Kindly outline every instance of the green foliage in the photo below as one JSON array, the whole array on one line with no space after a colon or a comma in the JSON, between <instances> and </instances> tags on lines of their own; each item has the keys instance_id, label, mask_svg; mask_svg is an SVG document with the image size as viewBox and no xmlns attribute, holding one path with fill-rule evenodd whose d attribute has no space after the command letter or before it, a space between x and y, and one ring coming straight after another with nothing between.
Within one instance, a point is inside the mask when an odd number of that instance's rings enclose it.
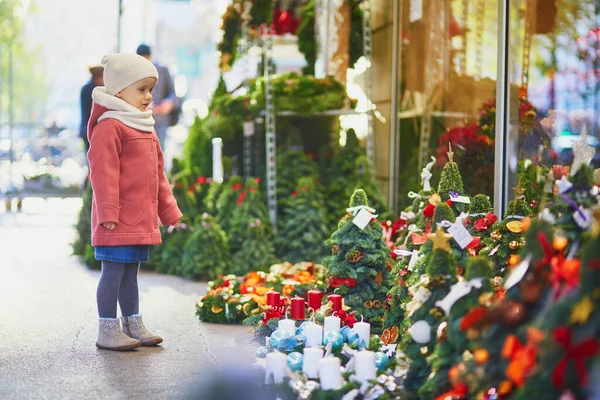
<instances>
[{"instance_id":1,"label":"green foliage","mask_svg":"<svg viewBox=\"0 0 600 400\"><path fill-rule=\"evenodd\" d=\"M544 190L546 185L546 181L549 169L541 166L537 166L529 160L523 160L518 162L518 186L525 189L524 195L527 202L532 205L532 214L537 214L545 194Z\"/></svg>"},{"instance_id":2,"label":"green foliage","mask_svg":"<svg viewBox=\"0 0 600 400\"><path fill-rule=\"evenodd\" d=\"M243 230L243 241L241 247L234 253L231 265L228 272L240 276L252 271L267 271L271 265L277 261L274 254L275 250L273 244L271 227L261 220L257 218L252 220L247 217L245 226L240 226Z\"/></svg>"},{"instance_id":3,"label":"green foliage","mask_svg":"<svg viewBox=\"0 0 600 400\"><path fill-rule=\"evenodd\" d=\"M217 49L220 53L220 63L219 68L223 71L228 71L231 67L237 58L238 44L241 34L241 14L236 9L234 4L228 6L222 17L222 22L221 29L223 32L223 37L220 43L217 44Z\"/></svg>"},{"instance_id":4,"label":"green foliage","mask_svg":"<svg viewBox=\"0 0 600 400\"><path fill-rule=\"evenodd\" d=\"M183 170L180 160L174 157L171 172L171 181L173 185L173 194L177 202L179 208L186 218L194 218L194 217L198 211L198 205L197 192L195 188L196 184L196 176L188 169ZM199 188L198 193L203 189Z\"/></svg>"},{"instance_id":5,"label":"green foliage","mask_svg":"<svg viewBox=\"0 0 600 400\"><path fill-rule=\"evenodd\" d=\"M448 221L452 223L456 221L455 215L452 209L448 204L444 203L437 203L434 213L433 220L434 224L440 223L444 221Z\"/></svg>"},{"instance_id":6,"label":"green foliage","mask_svg":"<svg viewBox=\"0 0 600 400\"><path fill-rule=\"evenodd\" d=\"M471 203L469 209L469 214L484 214L489 212L493 212L493 208L487 195L482 194L478 194L471 199Z\"/></svg>"},{"instance_id":7,"label":"green foliage","mask_svg":"<svg viewBox=\"0 0 600 400\"><path fill-rule=\"evenodd\" d=\"M216 215L217 211L217 203L220 196L223 190L226 186L226 184L212 181L214 182L210 183L208 191L206 196L204 200L204 204L205 210L208 214L212 215Z\"/></svg>"},{"instance_id":8,"label":"green foliage","mask_svg":"<svg viewBox=\"0 0 600 400\"><path fill-rule=\"evenodd\" d=\"M298 41L298 49L305 57L307 64L302 71L304 75L314 75L316 58L316 54L315 25L315 0L309 0L305 5L301 6L299 16L301 20L297 31Z\"/></svg>"},{"instance_id":9,"label":"green foliage","mask_svg":"<svg viewBox=\"0 0 600 400\"><path fill-rule=\"evenodd\" d=\"M438 188L438 192L444 202L450 199L450 192L455 192L461 195L465 195L465 192L461 174L460 173L457 162L449 161L444 166L442 171ZM455 210L456 216L462 212L466 211L468 205L461 203L454 202L452 206L453 210Z\"/></svg>"},{"instance_id":10,"label":"green foliage","mask_svg":"<svg viewBox=\"0 0 600 400\"><path fill-rule=\"evenodd\" d=\"M493 270L487 257L475 257L470 260L467 266L465 274L465 279L470 280L478 278L485 278L489 279L494 277Z\"/></svg>"},{"instance_id":11,"label":"green foliage","mask_svg":"<svg viewBox=\"0 0 600 400\"><path fill-rule=\"evenodd\" d=\"M84 191L82 198L82 207L79 213L75 229L76 229L76 238L74 243L72 243L73 255L83 256L85 253L86 246L91 244L91 210L93 194L92 185L88 183L88 184Z\"/></svg>"},{"instance_id":12,"label":"green foliage","mask_svg":"<svg viewBox=\"0 0 600 400\"><path fill-rule=\"evenodd\" d=\"M197 218L194 226L194 230L185 243L183 251L183 255L179 275L189 279L201 279L205 278L214 279L226 272L231 258L226 236L224 232L209 214L205 213Z\"/></svg>"},{"instance_id":13,"label":"green foliage","mask_svg":"<svg viewBox=\"0 0 600 400\"><path fill-rule=\"evenodd\" d=\"M383 325L383 306L367 308L365 303L378 301L380 305L384 303L391 284L388 267L391 263L389 251L382 238L382 226L376 221L370 221L363 231L352 222L353 216L346 215L340 222L338 230L333 233L327 243L337 249L333 254L325 259L324 263L327 269L327 277L331 279L340 278L350 278L356 280L356 287L341 285L335 291L344 297L345 304L371 324L373 333L379 333ZM368 205L368 200L364 191L358 189L353 194L349 206ZM347 260L347 253L360 253L361 257L351 261Z\"/></svg>"},{"instance_id":14,"label":"green foliage","mask_svg":"<svg viewBox=\"0 0 600 400\"><path fill-rule=\"evenodd\" d=\"M216 211L216 221L222 228L225 232L229 232L233 211L236 207L238 199L243 190L243 179L237 175L230 178L228 182L224 183L215 205Z\"/></svg>"},{"instance_id":15,"label":"green foliage","mask_svg":"<svg viewBox=\"0 0 600 400\"><path fill-rule=\"evenodd\" d=\"M166 243L162 244L161 247L160 261L156 267L156 271L158 272L176 275L178 274L182 260L185 244L193 232L188 228L185 229L181 228L175 228L172 232L165 235L167 238Z\"/></svg>"},{"instance_id":16,"label":"green foliage","mask_svg":"<svg viewBox=\"0 0 600 400\"><path fill-rule=\"evenodd\" d=\"M317 188L312 178L306 177L299 179L297 193L291 196L284 209L284 217L276 241L277 251L279 258L294 263L302 261L309 261L320 262L323 257L327 255L328 249L325 244L328 235L324 221L326 220L324 206L321 200L322 196L317 192Z\"/></svg>"},{"instance_id":17,"label":"green foliage","mask_svg":"<svg viewBox=\"0 0 600 400\"><path fill-rule=\"evenodd\" d=\"M210 176L212 169L212 152L211 137L203 122L198 117L190 127L188 135L183 147L183 153L184 161L180 167L180 171L186 169L197 176Z\"/></svg>"},{"instance_id":18,"label":"green foliage","mask_svg":"<svg viewBox=\"0 0 600 400\"><path fill-rule=\"evenodd\" d=\"M273 230L270 221L267 209L261 198L257 180L254 178L248 178L245 184L244 191L240 193L233 210L231 213L231 223L227 232L231 251L234 255L241 249L244 242L248 237L248 228L249 224L255 224L256 219L261 221L260 227L265 236L265 239L269 241L273 240Z\"/></svg>"}]
</instances>

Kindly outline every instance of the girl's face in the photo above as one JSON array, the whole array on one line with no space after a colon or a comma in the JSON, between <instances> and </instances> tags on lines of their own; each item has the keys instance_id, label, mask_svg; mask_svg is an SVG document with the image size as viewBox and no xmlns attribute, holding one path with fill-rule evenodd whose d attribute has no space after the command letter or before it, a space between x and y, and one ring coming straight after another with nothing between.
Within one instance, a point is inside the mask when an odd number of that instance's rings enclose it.
<instances>
[{"instance_id":1,"label":"girl's face","mask_svg":"<svg viewBox=\"0 0 600 400\"><path fill-rule=\"evenodd\" d=\"M131 105L142 111L148 111L152 100L152 93L157 81L157 79L153 77L149 77L140 80L132 84L115 95Z\"/></svg>"}]
</instances>

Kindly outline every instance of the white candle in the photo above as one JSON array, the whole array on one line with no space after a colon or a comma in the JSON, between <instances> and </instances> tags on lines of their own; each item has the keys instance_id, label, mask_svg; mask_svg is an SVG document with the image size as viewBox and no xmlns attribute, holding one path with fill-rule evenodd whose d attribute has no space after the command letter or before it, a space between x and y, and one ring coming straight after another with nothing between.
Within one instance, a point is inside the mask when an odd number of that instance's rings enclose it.
<instances>
[{"instance_id":1,"label":"white candle","mask_svg":"<svg viewBox=\"0 0 600 400\"><path fill-rule=\"evenodd\" d=\"M342 376L340 366L340 359L336 357L325 357L319 361L319 380L320 378L321 389L326 390L338 390L342 388Z\"/></svg>"},{"instance_id":2,"label":"white candle","mask_svg":"<svg viewBox=\"0 0 600 400\"><path fill-rule=\"evenodd\" d=\"M212 138L213 152L213 181L221 183L223 182L223 172L222 151L223 143L221 138Z\"/></svg>"},{"instance_id":3,"label":"white candle","mask_svg":"<svg viewBox=\"0 0 600 400\"><path fill-rule=\"evenodd\" d=\"M354 354L355 360L355 377L358 382L362 383L368 380L375 379L377 370L376 369L374 354L375 353L371 351L363 350L358 352Z\"/></svg>"},{"instance_id":4,"label":"white candle","mask_svg":"<svg viewBox=\"0 0 600 400\"><path fill-rule=\"evenodd\" d=\"M278 330L285 332L287 332L295 336L296 332L296 328L295 321L290 319L280 319L278 323Z\"/></svg>"},{"instance_id":5,"label":"white candle","mask_svg":"<svg viewBox=\"0 0 600 400\"><path fill-rule=\"evenodd\" d=\"M364 345L358 347L362 348L366 347L369 343L370 339L370 324L365 322L358 322L356 323L355 323L352 329L358 334L359 338L359 344L364 341Z\"/></svg>"},{"instance_id":6,"label":"white candle","mask_svg":"<svg viewBox=\"0 0 600 400\"><path fill-rule=\"evenodd\" d=\"M309 323L304 330L304 336L306 337L306 341L305 346L308 347L322 346L323 327L315 323Z\"/></svg>"},{"instance_id":7,"label":"white candle","mask_svg":"<svg viewBox=\"0 0 600 400\"><path fill-rule=\"evenodd\" d=\"M319 361L323 356L323 349L321 348L311 347L313 348L304 348L303 353L304 354L303 361L303 366L302 370L305 375L309 378L313 379L318 377L318 373Z\"/></svg>"},{"instance_id":8,"label":"white candle","mask_svg":"<svg viewBox=\"0 0 600 400\"><path fill-rule=\"evenodd\" d=\"M271 383L271 381L276 384L282 383L287 371L287 356L283 353L275 351L277 352L268 353L266 357L265 383Z\"/></svg>"},{"instance_id":9,"label":"white candle","mask_svg":"<svg viewBox=\"0 0 600 400\"><path fill-rule=\"evenodd\" d=\"M329 332L339 332L340 330L341 321L339 317L335 316L328 316L324 318L324 334L325 334Z\"/></svg>"}]
</instances>

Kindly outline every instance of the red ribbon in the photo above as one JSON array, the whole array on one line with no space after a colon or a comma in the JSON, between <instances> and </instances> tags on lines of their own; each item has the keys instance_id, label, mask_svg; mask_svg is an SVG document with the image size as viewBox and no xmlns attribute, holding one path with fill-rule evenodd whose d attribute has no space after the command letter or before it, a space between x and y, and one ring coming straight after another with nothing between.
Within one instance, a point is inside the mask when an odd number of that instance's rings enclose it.
<instances>
[{"instance_id":1,"label":"red ribbon","mask_svg":"<svg viewBox=\"0 0 600 400\"><path fill-rule=\"evenodd\" d=\"M427 237L423 235L420 235L416 233L413 233L412 236L412 241L413 245L417 245L424 244L426 241L427 243Z\"/></svg>"},{"instance_id":2,"label":"red ribbon","mask_svg":"<svg viewBox=\"0 0 600 400\"><path fill-rule=\"evenodd\" d=\"M498 217L494 214L490 212L488 212L486 216L477 220L474 226L476 231L479 232L486 230L492 226L498 219Z\"/></svg>"},{"instance_id":3,"label":"red ribbon","mask_svg":"<svg viewBox=\"0 0 600 400\"><path fill-rule=\"evenodd\" d=\"M330 277L329 287L336 288L345 285L351 288L355 288L357 286L357 282L355 279L351 278Z\"/></svg>"},{"instance_id":4,"label":"red ribbon","mask_svg":"<svg viewBox=\"0 0 600 400\"><path fill-rule=\"evenodd\" d=\"M242 184L241 183L237 183L239 184L232 185L231 189L234 191L240 190L242 188Z\"/></svg>"},{"instance_id":5,"label":"red ribbon","mask_svg":"<svg viewBox=\"0 0 600 400\"><path fill-rule=\"evenodd\" d=\"M264 326L268 326L268 321L273 318L282 318L283 314L285 311L285 307L272 307L267 310L266 309L265 315L262 319L262 322Z\"/></svg>"},{"instance_id":6,"label":"red ribbon","mask_svg":"<svg viewBox=\"0 0 600 400\"><path fill-rule=\"evenodd\" d=\"M245 198L246 193L247 192L243 191L242 192L238 198L237 203L238 206L242 205L243 202Z\"/></svg>"},{"instance_id":7,"label":"red ribbon","mask_svg":"<svg viewBox=\"0 0 600 400\"><path fill-rule=\"evenodd\" d=\"M559 362L555 368L552 375L552 381L555 386L560 389L564 388L565 384L565 374L570 361L574 362L579 384L582 388L587 385L587 380L586 369L584 361L584 357L592 357L599 351L599 347L596 337L591 337L585 340L576 346L572 346L572 333L567 326L556 328L552 333L553 339L564 348L566 354Z\"/></svg>"},{"instance_id":8,"label":"red ribbon","mask_svg":"<svg viewBox=\"0 0 600 400\"><path fill-rule=\"evenodd\" d=\"M538 240L541 245L544 252L544 257L536 262L535 267L537 269L549 264L554 256L552 249L544 232L539 232L537 236Z\"/></svg>"},{"instance_id":9,"label":"red ribbon","mask_svg":"<svg viewBox=\"0 0 600 400\"><path fill-rule=\"evenodd\" d=\"M353 328L354 323L358 322L357 321L355 317L355 312L348 314L343 310L341 310L336 312L336 314L347 327Z\"/></svg>"},{"instance_id":10,"label":"red ribbon","mask_svg":"<svg viewBox=\"0 0 600 400\"><path fill-rule=\"evenodd\" d=\"M423 211L423 215L428 218L429 218L433 217L435 209L435 206L431 204L428 204Z\"/></svg>"},{"instance_id":11,"label":"red ribbon","mask_svg":"<svg viewBox=\"0 0 600 400\"><path fill-rule=\"evenodd\" d=\"M451 390L436 397L435 400L445 400L449 398L452 399L462 399L466 398L468 394L469 388L466 384L462 383L457 383Z\"/></svg>"},{"instance_id":12,"label":"red ribbon","mask_svg":"<svg viewBox=\"0 0 600 400\"><path fill-rule=\"evenodd\" d=\"M575 288L579 285L580 279L580 275L579 275L581 260L579 259L571 259L565 260L564 256L560 255L555 257L551 260L552 284L555 291L554 296L555 300L560 297L563 293Z\"/></svg>"}]
</instances>

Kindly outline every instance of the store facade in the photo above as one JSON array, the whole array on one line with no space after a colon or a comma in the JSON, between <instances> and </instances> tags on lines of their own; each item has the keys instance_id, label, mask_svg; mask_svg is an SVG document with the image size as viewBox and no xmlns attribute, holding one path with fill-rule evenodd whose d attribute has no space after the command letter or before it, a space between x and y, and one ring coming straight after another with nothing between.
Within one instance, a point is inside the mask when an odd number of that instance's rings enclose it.
<instances>
[{"instance_id":1,"label":"store facade","mask_svg":"<svg viewBox=\"0 0 600 400\"><path fill-rule=\"evenodd\" d=\"M372 0L373 56L373 103L383 118L375 119L375 169L378 182L387 192L391 204L398 210L410 203L409 192L419 186L421 170L431 163L434 172L446 162L449 142L454 144L452 151L461 170L467 194L488 194L493 201L496 212L502 214L508 201L513 197L512 188L517 186L517 168L529 162L565 166L571 165L573 144L587 134L587 142L597 148L600 107L600 2L592 0ZM598 168L598 158L591 161Z\"/></svg>"}]
</instances>

